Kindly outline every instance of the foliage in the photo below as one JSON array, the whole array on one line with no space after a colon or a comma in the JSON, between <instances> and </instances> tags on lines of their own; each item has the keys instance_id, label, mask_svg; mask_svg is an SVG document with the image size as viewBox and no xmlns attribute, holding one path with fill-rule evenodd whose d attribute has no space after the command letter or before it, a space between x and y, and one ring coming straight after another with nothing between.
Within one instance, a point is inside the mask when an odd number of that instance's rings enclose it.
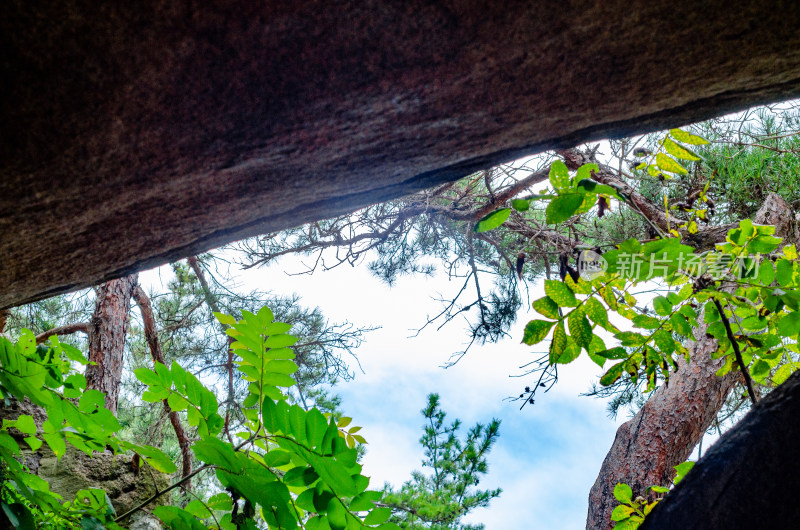
<instances>
[{"instance_id":1,"label":"foliage","mask_svg":"<svg viewBox=\"0 0 800 530\"><path fill-rule=\"evenodd\" d=\"M334 384L339 380L348 380L354 376L345 359L346 354L354 357L353 350L360 345L364 334L372 328L357 328L348 323L330 323L318 308L304 308L297 296L276 296L267 292L255 291L241 293L229 287L235 283L222 273L212 274L212 269L218 266L218 260L209 255L198 261L200 267L205 268L203 282L184 261L171 264L175 276L167 282L166 289L152 293L153 306L159 325L159 336L168 364L175 360L194 373L213 380L216 385L232 393L232 402L241 402L247 394L247 386L242 381L234 379L232 388L228 390L228 375L226 363L220 361L227 356L229 344L223 328L213 317L212 312L216 311L238 317L243 309L256 313L260 307L269 306L280 320L289 323L298 339L293 349L297 355L299 370L295 375L296 385L287 391L292 401L299 403L306 408L317 406L329 411L335 410L335 398L326 394L321 386ZM131 330L131 369L151 365L150 354L140 326L133 326ZM141 395L142 388L136 380L127 381L134 395Z\"/></svg>"},{"instance_id":2,"label":"foliage","mask_svg":"<svg viewBox=\"0 0 800 530\"><path fill-rule=\"evenodd\" d=\"M0 336L0 397L5 400L26 398L46 411L47 417L39 431L31 415L21 415L15 420L4 420L0 432L0 458L3 474L1 504L8 523L17 528L62 528L66 527L115 528L113 510L106 501L106 493L96 490L82 490L74 501L62 502L61 496L49 491L48 483L28 471L20 461L21 449L17 440L9 431L20 433L31 450L38 450L44 442L59 457L64 455L68 444L88 454L109 448L115 452L132 451L155 470L172 473L176 469L172 461L157 448L121 440L114 435L120 427L116 419L104 406L104 394L95 390L87 390L85 377L74 369L72 363L84 366L89 363L80 350L51 338L51 347L37 347L33 333L23 329L16 344Z\"/></svg>"},{"instance_id":3,"label":"foliage","mask_svg":"<svg viewBox=\"0 0 800 530\"><path fill-rule=\"evenodd\" d=\"M647 516L663 497L657 497L652 501L648 501L644 496L637 496L634 500L632 489L626 484L618 483L614 489L614 496L621 504L615 507L610 518L617 524L613 527L617 530L637 530ZM659 495L663 495L669 492L671 488L678 484L695 464L691 460L675 466L676 474L670 487L653 485L649 487L648 491Z\"/></svg>"},{"instance_id":4,"label":"foliage","mask_svg":"<svg viewBox=\"0 0 800 530\"><path fill-rule=\"evenodd\" d=\"M397 528L386 522L391 510L374 506L382 492L366 490L369 480L362 475L355 443L365 441L354 427L347 429L350 418L335 419L319 411L289 404L284 389L296 384L291 375L298 370L290 348L298 339L287 334L290 324L274 321L272 312L265 307L255 313L244 311L241 321L219 313L217 317L234 339L238 373L248 384L248 393L242 405L246 419L240 430L223 441L224 423L215 394L176 361L169 368L159 363L154 370L138 368L135 376L148 387L141 399L153 403L166 399L173 411L185 411L189 424L197 428L200 439L191 446L196 457L205 463L191 475L214 470L222 490L206 499L197 499L184 507L162 506L153 511L170 528L256 528L262 520L271 528L343 529L368 527ZM0 457L3 463L2 508L8 521L17 528L50 527L117 528L117 523L155 498L148 499L130 512L116 516L100 490L83 491L78 500L61 504L58 496L50 492L47 483L32 474L17 460L21 448L8 431L14 428L26 435L25 441L35 451L45 441L58 456L64 454L67 443L87 453L108 448L115 452L132 451L155 470L170 473L177 468L160 449L120 440L114 433L121 428L115 417L105 408L103 393L85 389L86 379L74 370L70 361L84 365L88 362L80 351L51 337L51 347L37 347L32 333L24 329L17 344L0 337L0 391L4 398L29 399L48 413L40 436L30 415L3 422L0 438ZM192 477L185 477L155 496L162 495Z\"/></svg>"},{"instance_id":5,"label":"foliage","mask_svg":"<svg viewBox=\"0 0 800 530\"><path fill-rule=\"evenodd\" d=\"M711 191L717 200L717 214L723 222L733 222L753 215L769 192L775 192L782 196L795 211L800 210L800 182L796 177L800 172L800 137L796 134L800 127L800 114L797 101L771 108L764 107L746 112L743 118L734 120L730 117L717 118L704 124L703 132L713 139L713 143L702 151L703 163L707 173L712 176Z\"/></svg>"},{"instance_id":6,"label":"foliage","mask_svg":"<svg viewBox=\"0 0 800 530\"><path fill-rule=\"evenodd\" d=\"M491 500L500 495L501 490L476 490L480 477L488 471L487 456L499 435L499 421L494 419L488 425L476 424L461 441L457 435L462 423L458 420L446 425L446 413L440 409L438 394L429 394L427 406L421 411L427 422L424 434L420 441L425 451L423 466L431 468L433 473L427 475L417 471L413 473L412 478L396 491L386 484L383 504L392 508L392 521L398 523L401 528L418 529L428 528L442 530L448 529L477 530L484 527L459 523L461 518L475 508L488 506Z\"/></svg>"},{"instance_id":7,"label":"foliage","mask_svg":"<svg viewBox=\"0 0 800 530\"><path fill-rule=\"evenodd\" d=\"M603 375L599 384L610 387L626 375L635 386L640 378L646 382L646 393L655 389L659 378L668 381L671 370L678 370L678 358L691 362L685 343L693 340L702 320L705 334L717 341L712 357L726 360L716 374L740 371L752 404L758 399L752 382L768 386L780 384L799 367L797 338L800 331L800 298L797 249L775 235L775 226L757 225L747 218L729 227L724 242L716 243L711 250L703 250L702 232L697 223L708 220L708 208L684 208L690 219L670 220L670 202L665 194L663 215L648 218L657 232L648 242L630 238L602 255L603 267L545 281L545 297L533 302L533 308L546 319L531 320L526 327L521 341L532 346L550 338L548 366L543 372L574 361L583 351L601 367L609 360L616 361ZM579 185L587 171L597 182L604 180L595 164L582 164L572 176L565 165L554 161L549 177L557 196L534 196L531 201L547 201L548 218L560 223L578 213L592 199L588 188ZM618 485L615 494L622 503L612 517L622 527L634 529L653 506L643 498L632 499L629 486ZM638 307L630 288L655 278L667 283L668 294L652 299L652 310ZM697 145L707 143L703 138L673 130L660 146L681 160L701 160L677 143L677 139ZM637 165L637 169L687 174L680 162L662 153L651 154L656 163ZM641 196L635 198L633 190L619 186L615 197L641 209ZM693 198L713 207L706 194L709 182ZM601 336L611 335L615 343L608 348ZM521 397L531 402L538 386ZM623 317L631 322L623 326L615 317ZM523 204L521 210L530 209L530 204Z\"/></svg>"},{"instance_id":8,"label":"foliage","mask_svg":"<svg viewBox=\"0 0 800 530\"><path fill-rule=\"evenodd\" d=\"M545 296L532 305L546 320L533 320L526 326L523 342L531 345L541 342L552 332L549 351L550 366L571 363L583 351L601 367L609 360L618 362L609 368L601 379L601 385L612 385L625 373L635 382L640 376L647 381L647 390L654 389L659 376L668 381L670 368L675 368L677 356L689 357L684 341L691 340L704 306L703 319L709 325L707 332L720 342L716 356L726 356L726 364L720 371L720 376L736 367L744 372L749 365L756 382L764 382L769 378L778 385L799 366L792 355L798 353L797 344L786 339L796 339L800 327L798 282L793 272L798 265L796 248L791 244L777 252L782 240L774 236L774 227L758 225L745 219L727 233L726 243L717 245L714 252L698 255L692 247L681 244L679 238L670 236L643 243L630 239L603 255L608 268L589 279L545 280ZM674 289L665 296L658 296L652 300L654 313L638 308L636 299L630 292L631 287L654 278L662 278ZM629 320L634 331L622 331L609 317L610 311ZM619 344L607 348L597 329L610 332Z\"/></svg>"}]
</instances>

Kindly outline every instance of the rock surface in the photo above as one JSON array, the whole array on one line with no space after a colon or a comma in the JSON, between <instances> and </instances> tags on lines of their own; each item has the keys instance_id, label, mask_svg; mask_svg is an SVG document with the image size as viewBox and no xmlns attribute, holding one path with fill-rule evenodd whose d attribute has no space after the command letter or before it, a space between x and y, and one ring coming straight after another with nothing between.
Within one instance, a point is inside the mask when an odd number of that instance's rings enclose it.
<instances>
[{"instance_id":1,"label":"rock surface","mask_svg":"<svg viewBox=\"0 0 800 530\"><path fill-rule=\"evenodd\" d=\"M144 3L117 2L9 0L0 19L0 124L0 309L117 277L242 238L334 215L464 175L476 169L555 146L679 125L753 104L789 98L800 93L800 4L793 2L606 0L602 2L489 2L412 0L219 2L156 0Z\"/></svg>"},{"instance_id":2,"label":"rock surface","mask_svg":"<svg viewBox=\"0 0 800 530\"><path fill-rule=\"evenodd\" d=\"M103 453L94 453L91 457L69 446L65 455L59 459L44 445L40 450L41 454L37 476L49 482L50 490L63 496L65 500L72 500L80 489L97 488L105 490L118 515L125 513L155 493L155 483L162 490L170 485L169 476L154 471L152 477L146 468L136 474L131 469L131 455ZM150 509L169 502L169 494L149 505Z\"/></svg>"},{"instance_id":3,"label":"rock surface","mask_svg":"<svg viewBox=\"0 0 800 530\"><path fill-rule=\"evenodd\" d=\"M65 501L74 499L79 490L98 487L106 492L117 514L123 514L154 494L156 485L161 491L170 485L170 476L153 470L151 474L145 466L135 473L131 465L131 454L94 453L90 456L67 444L66 453L58 459L46 443L36 451L31 451L24 439L24 435L13 427L8 431L16 440L22 451L22 460L31 472L48 482L51 491L61 495ZM13 420L23 414L32 416L37 429L37 435L41 440L42 424L46 419L45 410L31 403L27 398L23 402L9 397L8 406L0 407L0 420ZM123 523L140 530L157 530L161 528L157 518L145 510L139 512ZM159 505L168 504L171 498L169 493L148 505L148 511Z\"/></svg>"}]
</instances>

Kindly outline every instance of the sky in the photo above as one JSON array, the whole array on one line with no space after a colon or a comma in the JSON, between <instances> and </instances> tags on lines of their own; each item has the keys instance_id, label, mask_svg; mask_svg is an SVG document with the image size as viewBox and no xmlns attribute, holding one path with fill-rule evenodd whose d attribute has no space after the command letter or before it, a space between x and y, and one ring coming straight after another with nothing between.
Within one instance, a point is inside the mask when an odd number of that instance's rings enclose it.
<instances>
[{"instance_id":1,"label":"sky","mask_svg":"<svg viewBox=\"0 0 800 530\"><path fill-rule=\"evenodd\" d=\"M364 429L360 432L369 441L363 462L364 474L371 477L371 487L378 489L387 481L398 487L409 478L412 470L420 469L423 453L418 441L422 434L423 419L420 413L430 392L437 392L449 419L461 418L465 430L477 422L486 423L495 417L502 421L499 438L488 458L489 472L479 486L486 489L503 488L503 492L488 508L475 510L463 522L484 523L487 529L585 528L588 492L612 443L618 425L627 418L609 419L604 400L581 396L603 372L585 356L559 370L559 383L547 394L537 394L536 403L519 410L520 402L505 399L519 394L532 379L512 377L522 373L521 366L538 356L538 350L520 343L523 327L536 313L522 309L508 339L497 343L474 347L454 367L442 368L452 353L462 349L467 336L462 322L454 321L438 331L432 325L414 338L415 330L425 322L426 315L438 313L440 306L431 296L461 287L443 277L412 276L400 278L391 288L370 274L364 263L355 267L344 265L333 270L295 276L285 273L303 270L298 260L284 260L270 267L252 269L239 273L243 286L288 295L297 292L304 306L318 306L331 322L349 321L358 326L382 326L366 335L363 345L356 350L363 374L353 362L356 375L352 381L340 383L334 389L342 398L342 410ZM531 301L544 295L542 282L529 285Z\"/></svg>"}]
</instances>

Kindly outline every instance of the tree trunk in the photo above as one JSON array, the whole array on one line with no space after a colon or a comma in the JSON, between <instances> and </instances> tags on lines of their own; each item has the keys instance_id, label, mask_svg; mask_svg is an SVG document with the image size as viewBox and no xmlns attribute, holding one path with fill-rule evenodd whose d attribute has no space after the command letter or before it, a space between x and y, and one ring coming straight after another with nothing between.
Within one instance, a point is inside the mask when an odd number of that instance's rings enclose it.
<instances>
[{"instance_id":1,"label":"tree trunk","mask_svg":"<svg viewBox=\"0 0 800 530\"><path fill-rule=\"evenodd\" d=\"M800 517L800 505L797 501L797 492L800 488L800 459L795 457L800 444L800 373L796 373L755 405L739 423L723 435L720 439L695 465L686 478L659 503L641 526L642 530L666 530L696 528L706 530L763 529L795 528Z\"/></svg>"},{"instance_id":2,"label":"tree trunk","mask_svg":"<svg viewBox=\"0 0 800 530\"><path fill-rule=\"evenodd\" d=\"M697 343L690 348L691 362L678 361L679 370L671 375L669 383L658 388L634 418L619 427L611 449L604 460L598 477L590 492L587 529L611 529L611 512L618 503L612 494L616 483L625 483L631 486L635 496L646 496L645 489L652 485L667 485L674 474L673 467L686 460L717 414L739 374L733 371L721 378L714 374L723 365L724 359L713 360L709 354L717 349L717 341L705 337L706 325L701 325L696 332Z\"/></svg>"},{"instance_id":3,"label":"tree trunk","mask_svg":"<svg viewBox=\"0 0 800 530\"><path fill-rule=\"evenodd\" d=\"M631 486L635 495L645 495L645 489L652 485L667 485L672 477L674 466L686 460L716 416L739 374L731 373L721 379L714 374L725 359L712 360L709 354L717 349L716 341L705 337L706 325L701 325L695 332L696 342L690 345L691 364L680 362L678 372L671 375L669 383L658 388L633 419L620 426L612 446L603 463L599 475L590 492L586 529L612 529L611 512L618 503L612 495L616 483L625 483ZM779 196L771 193L754 217L756 224L776 224L776 234L788 239L793 239L791 207Z\"/></svg>"},{"instance_id":4,"label":"tree trunk","mask_svg":"<svg viewBox=\"0 0 800 530\"><path fill-rule=\"evenodd\" d=\"M131 295L138 276L135 274L105 283L98 290L96 305L90 325L88 338L89 360L94 363L86 367L87 388L99 390L106 394L106 407L115 415L123 366L125 341L128 329Z\"/></svg>"}]
</instances>

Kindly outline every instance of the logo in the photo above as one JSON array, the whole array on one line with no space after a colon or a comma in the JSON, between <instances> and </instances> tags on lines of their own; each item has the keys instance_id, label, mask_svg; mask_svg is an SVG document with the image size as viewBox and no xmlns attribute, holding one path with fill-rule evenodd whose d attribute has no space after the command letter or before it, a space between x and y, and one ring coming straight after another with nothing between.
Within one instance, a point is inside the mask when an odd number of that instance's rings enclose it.
<instances>
[{"instance_id":1,"label":"logo","mask_svg":"<svg viewBox=\"0 0 800 530\"><path fill-rule=\"evenodd\" d=\"M585 280L590 281L604 274L608 267L607 261L598 253L591 250L585 250L580 253L578 260L578 270L580 277Z\"/></svg>"}]
</instances>

